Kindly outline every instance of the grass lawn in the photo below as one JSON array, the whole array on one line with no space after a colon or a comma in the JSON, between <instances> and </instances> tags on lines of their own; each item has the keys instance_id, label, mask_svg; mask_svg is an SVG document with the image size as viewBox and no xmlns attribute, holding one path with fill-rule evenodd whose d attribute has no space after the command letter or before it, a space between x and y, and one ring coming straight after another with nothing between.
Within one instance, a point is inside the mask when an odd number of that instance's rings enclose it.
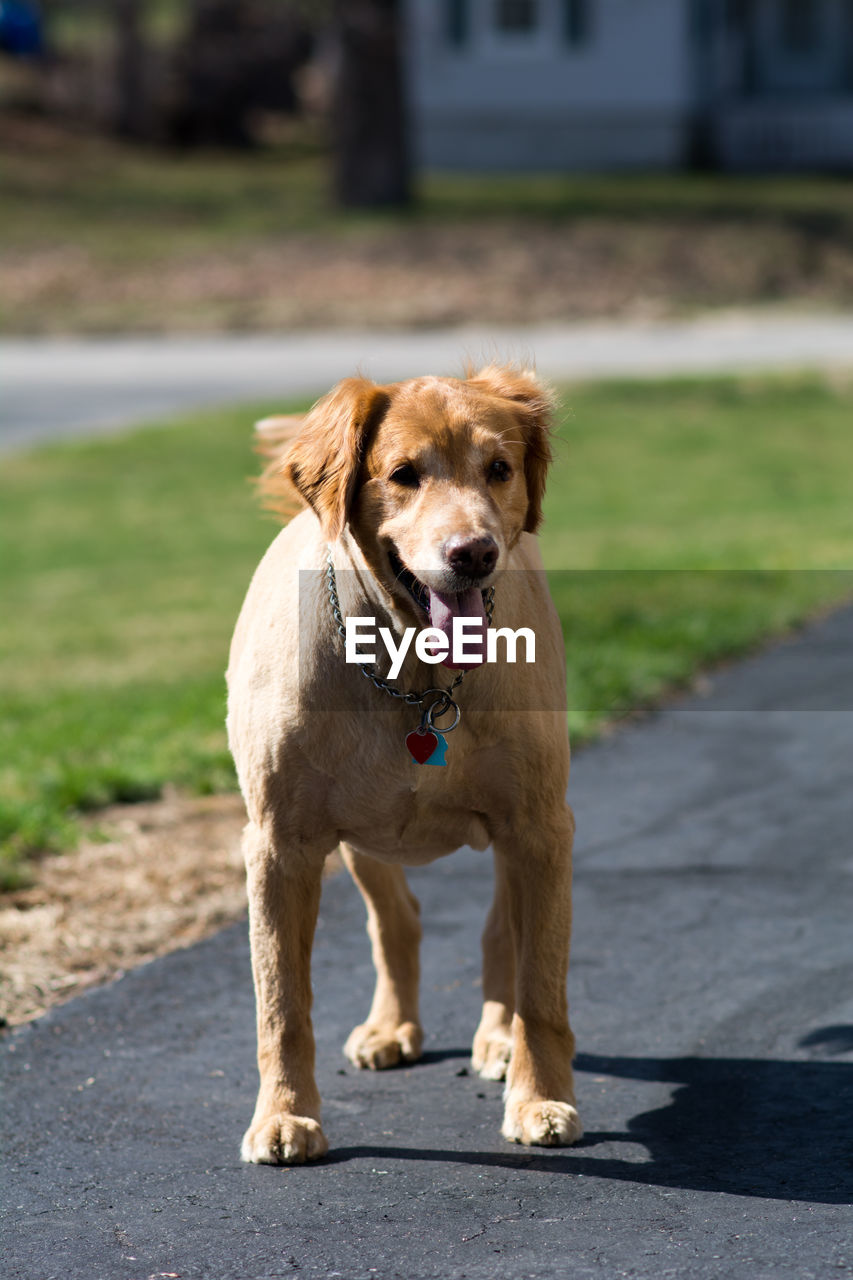
<instances>
[{"instance_id":1,"label":"grass lawn","mask_svg":"<svg viewBox=\"0 0 853 1280\"><path fill-rule=\"evenodd\" d=\"M234 786L224 733L224 670L230 633L252 570L275 529L256 507L248 478L257 471L249 427L255 415L279 406L261 405L186 417L167 426L4 457L0 478L0 871L6 885L25 874L28 857L74 839L74 813L112 801L155 795L166 780L201 791ZM853 541L853 386L800 377L589 385L567 391L542 540L567 638L572 726L577 739L593 734L602 723L688 679L702 664L742 650L825 605L853 596Z\"/></svg>"},{"instance_id":2,"label":"grass lawn","mask_svg":"<svg viewBox=\"0 0 853 1280\"><path fill-rule=\"evenodd\" d=\"M17 248L70 242L120 260L132 253L159 257L167 235L171 248L228 247L237 237L272 237L319 229L343 236L357 236L372 229L385 235L390 227L415 223L423 229L446 222L491 222L514 216L567 224L580 217L650 221L673 216L695 224L712 220L735 220L747 228L789 225L819 233L853 235L853 193L846 178L805 175L786 176L667 173L615 175L553 174L422 174L417 181L417 200L410 210L342 212L331 204L328 159L319 132L299 127L290 143L249 153L208 151L186 152L122 147L103 139L49 135L42 145L9 146L0 135L4 180L0 235Z\"/></svg>"}]
</instances>

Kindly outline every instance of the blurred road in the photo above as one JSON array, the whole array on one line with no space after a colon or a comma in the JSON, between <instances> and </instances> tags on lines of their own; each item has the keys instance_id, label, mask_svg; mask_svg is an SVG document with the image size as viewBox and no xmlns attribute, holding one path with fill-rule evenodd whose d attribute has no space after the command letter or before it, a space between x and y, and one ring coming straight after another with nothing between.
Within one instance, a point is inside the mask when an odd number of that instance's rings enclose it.
<instances>
[{"instance_id":1,"label":"blurred road","mask_svg":"<svg viewBox=\"0 0 853 1280\"><path fill-rule=\"evenodd\" d=\"M608 323L512 330L489 327L388 333L336 331L255 336L180 337L103 340L0 340L0 450L73 434L112 430L158 418L177 410L243 400L273 400L317 396L339 379L358 371L386 382L427 372L450 373L461 369L465 359L534 358L543 376L564 380L808 367L853 367L853 315L769 315L746 311L671 324Z\"/></svg>"},{"instance_id":2,"label":"blurred road","mask_svg":"<svg viewBox=\"0 0 853 1280\"><path fill-rule=\"evenodd\" d=\"M144 1280L162 1275L217 1280L297 1276L309 1280L466 1280L575 1279L799 1280L853 1275L853 873L851 775L853 752L853 610L848 608L767 653L713 676L710 696L685 701L578 754L569 791L578 817L574 942L569 986L578 1045L578 1099L587 1137L573 1150L522 1149L500 1139L501 1086L470 1074L468 1052L480 1001L478 937L490 895L490 857L466 850L410 875L423 906L425 1056L413 1067L381 1073L357 1072L341 1057L341 1044L370 1001L371 969L361 901L346 875L330 879L324 889L314 960L317 1067L331 1152L318 1166L289 1169L240 1165L236 1151L255 1098L254 1015L245 924L155 962L6 1036L0 1046L5 1087L4 1274L10 1280Z\"/></svg>"}]
</instances>

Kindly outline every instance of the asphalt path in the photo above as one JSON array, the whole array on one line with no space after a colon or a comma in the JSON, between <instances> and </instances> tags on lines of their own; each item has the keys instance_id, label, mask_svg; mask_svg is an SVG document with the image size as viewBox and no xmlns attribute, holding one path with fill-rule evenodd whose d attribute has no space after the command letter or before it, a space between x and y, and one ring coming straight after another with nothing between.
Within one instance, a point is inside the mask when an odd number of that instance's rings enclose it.
<instances>
[{"instance_id":1,"label":"asphalt path","mask_svg":"<svg viewBox=\"0 0 853 1280\"><path fill-rule=\"evenodd\" d=\"M318 1165L290 1169L241 1165L236 1152L255 1099L254 1014L245 923L148 965L5 1036L0 1047L5 1081L4 1275L11 1280L132 1280L168 1276L244 1280L278 1276L482 1280L556 1276L773 1280L853 1274L853 608L811 627L803 636L715 676L709 695L681 702L577 755L569 788L578 819L573 957L569 983L585 1139L571 1150L523 1149L500 1139L501 1087L471 1074L468 1055L480 1000L478 937L491 890L489 855L464 850L410 876L423 905L425 1054L420 1064L383 1073L359 1072L343 1059L340 1046L369 1003L371 972L361 901L344 874L325 885L314 959L317 1065L331 1154Z\"/></svg>"},{"instance_id":2,"label":"asphalt path","mask_svg":"<svg viewBox=\"0 0 853 1280\"><path fill-rule=\"evenodd\" d=\"M544 377L566 380L627 376L637 377L805 367L828 369L853 366L853 314L808 315L745 312L718 315L672 324L606 323L517 329L472 327L450 330L374 332L364 331L297 332L272 335L83 340L0 340L0 450L84 432L111 431L187 409L247 400L281 400L319 395L338 380L359 370L384 382L429 372L451 373L462 368L466 359L533 358Z\"/></svg>"}]
</instances>

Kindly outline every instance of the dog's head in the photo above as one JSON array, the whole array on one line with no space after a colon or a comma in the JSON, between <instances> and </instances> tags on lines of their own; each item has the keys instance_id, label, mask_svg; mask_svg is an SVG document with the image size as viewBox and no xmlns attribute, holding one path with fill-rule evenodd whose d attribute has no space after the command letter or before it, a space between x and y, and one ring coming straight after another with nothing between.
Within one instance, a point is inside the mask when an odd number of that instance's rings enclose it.
<instances>
[{"instance_id":1,"label":"dog's head","mask_svg":"<svg viewBox=\"0 0 853 1280\"><path fill-rule=\"evenodd\" d=\"M490 365L462 380L427 377L382 387L365 379L346 380L316 404L281 457L268 468L266 488L274 497L280 494L282 479L314 510L330 543L348 525L377 576L400 604L433 617L438 607L468 613L473 597L493 582L523 531L533 531L539 526L550 450L551 397L532 372Z\"/></svg>"}]
</instances>

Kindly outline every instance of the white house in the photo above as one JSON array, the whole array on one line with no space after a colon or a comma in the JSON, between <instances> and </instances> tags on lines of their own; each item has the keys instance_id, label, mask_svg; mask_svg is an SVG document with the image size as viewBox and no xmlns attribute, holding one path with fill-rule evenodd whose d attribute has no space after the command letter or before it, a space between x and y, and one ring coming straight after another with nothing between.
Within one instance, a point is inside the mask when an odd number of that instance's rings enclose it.
<instances>
[{"instance_id":1,"label":"white house","mask_svg":"<svg viewBox=\"0 0 853 1280\"><path fill-rule=\"evenodd\" d=\"M700 158L730 168L853 168L853 0L407 0L408 56L417 153L426 167L477 169L578 170L673 168Z\"/></svg>"}]
</instances>

